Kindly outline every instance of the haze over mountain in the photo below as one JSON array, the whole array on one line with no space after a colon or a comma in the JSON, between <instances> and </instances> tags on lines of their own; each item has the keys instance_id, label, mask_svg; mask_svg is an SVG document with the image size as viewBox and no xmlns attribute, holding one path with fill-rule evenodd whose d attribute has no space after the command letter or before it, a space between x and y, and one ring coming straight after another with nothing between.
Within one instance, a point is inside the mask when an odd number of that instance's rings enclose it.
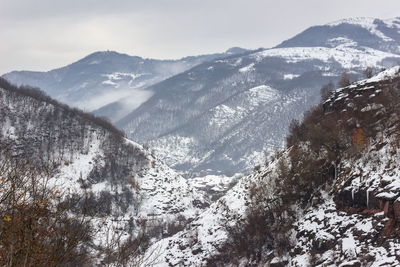
<instances>
[{"instance_id":1,"label":"haze over mountain","mask_svg":"<svg viewBox=\"0 0 400 267\"><path fill-rule=\"evenodd\" d=\"M399 18L384 20L369 18L352 18L310 28L274 48L249 51L238 48L230 49L226 53L186 58L176 61L164 61L150 60L109 52L95 53L69 66L46 73L13 72L3 76L18 84L28 84L41 87L47 92L61 101L91 110L99 107L101 102L106 105L94 111L95 114L109 118L133 140L150 146L168 165L185 172L232 175L237 172L246 172L261 161L264 156L277 148L282 147L289 123L292 119L301 117L303 112L319 101L321 86L330 82L336 83L344 71L348 72L353 80L361 78L364 68L371 66L377 71L382 68L391 67L399 62L400 26Z\"/></svg>"},{"instance_id":2,"label":"haze over mountain","mask_svg":"<svg viewBox=\"0 0 400 267\"><path fill-rule=\"evenodd\" d=\"M12 72L0 77L0 266L130 266L134 267L199 266L332 266L347 267L400 266L400 19L352 18L310 28L272 48L249 51L241 48L232 48L223 53L172 60L146 59L108 51L94 53L70 65L47 72ZM44 91L26 86L13 85L8 80L21 84L44 87ZM93 111L87 113L66 103ZM112 122L93 114L107 116Z\"/></svg>"},{"instance_id":3,"label":"haze over mountain","mask_svg":"<svg viewBox=\"0 0 400 267\"><path fill-rule=\"evenodd\" d=\"M83 109L88 111L92 111L120 99L118 107L107 107L105 111L98 113L102 116L105 112L111 120L115 120L128 113L145 101L152 95L152 92L144 89L149 86L188 69L203 62L239 53L245 52L245 49L237 48L232 48L223 53L187 57L177 60L167 60L147 59L136 56L131 56L112 51L96 52L76 62L64 67L46 72L16 71L2 75L8 80L15 84L20 85L24 84L40 88L52 97L66 104Z\"/></svg>"},{"instance_id":4,"label":"haze over mountain","mask_svg":"<svg viewBox=\"0 0 400 267\"><path fill-rule=\"evenodd\" d=\"M355 18L310 28L274 48L262 50L202 64L150 87L155 94L133 112L116 123L131 138L141 143L148 143L171 166L184 171L231 174L248 170L259 162L264 155L283 145L289 124L292 119L301 118L304 111L319 101L321 86L330 82L336 83L344 72L348 72L353 80L361 78L364 68L371 66L377 71L382 68L392 67L400 62L400 19L381 20L369 18Z\"/></svg>"}]
</instances>

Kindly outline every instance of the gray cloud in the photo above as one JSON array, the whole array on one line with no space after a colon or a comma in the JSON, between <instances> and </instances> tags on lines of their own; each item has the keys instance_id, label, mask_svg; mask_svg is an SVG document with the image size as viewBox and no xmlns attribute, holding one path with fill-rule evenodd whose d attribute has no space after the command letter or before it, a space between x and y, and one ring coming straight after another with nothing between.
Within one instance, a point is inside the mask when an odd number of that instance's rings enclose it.
<instances>
[{"instance_id":1,"label":"gray cloud","mask_svg":"<svg viewBox=\"0 0 400 267\"><path fill-rule=\"evenodd\" d=\"M184 56L222 51L233 46L240 46L248 48L271 47L312 25L325 23L347 17L362 16L386 18L399 16L400 2L396 0L377 1L373 0L338 0L332 1L310 0L283 0L279 1L265 0L135 0L73 0L65 1L43 0L2 0L2 6L0 10L0 34L1 38L0 51L0 73L18 69L47 70L67 64L97 50L113 50L139 56L158 58L176 58Z\"/></svg>"}]
</instances>

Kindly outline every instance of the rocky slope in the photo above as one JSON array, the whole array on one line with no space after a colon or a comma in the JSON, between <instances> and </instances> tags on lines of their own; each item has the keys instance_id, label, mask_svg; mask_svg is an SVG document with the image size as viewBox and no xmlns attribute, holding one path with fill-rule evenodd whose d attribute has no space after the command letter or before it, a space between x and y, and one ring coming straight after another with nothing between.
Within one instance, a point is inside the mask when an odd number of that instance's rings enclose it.
<instances>
[{"instance_id":1,"label":"rocky slope","mask_svg":"<svg viewBox=\"0 0 400 267\"><path fill-rule=\"evenodd\" d=\"M381 68L390 67L400 61L399 48L400 23L398 19L387 20L359 19L351 19L311 28L274 48L204 63L155 85L150 88L155 93L137 109L116 123L118 127L124 130L130 138L141 143L147 143L171 166L179 170L196 173L220 173L231 175L236 172L248 171L267 154L283 145L288 125L292 119L301 117L303 112L319 101L321 86L330 82L336 82L345 70L349 72L352 79L359 79L366 67L373 66L377 72Z\"/></svg>"},{"instance_id":2,"label":"rocky slope","mask_svg":"<svg viewBox=\"0 0 400 267\"><path fill-rule=\"evenodd\" d=\"M400 67L395 67L372 78L335 91L324 104L309 115L299 127L292 126L291 135L299 137L290 141L291 147L275 156L269 163L243 179L223 197L213 204L182 231L171 237L162 240L154 245L162 248L163 253L158 256L159 266L398 266L400 262L400 242L398 233L400 189L399 185L400 173L399 163L400 157L399 133L400 109L399 103L400 87ZM308 129L318 130L318 124L329 123L336 115L340 118L336 125L339 135L328 133L310 133ZM335 142L338 146L336 153L332 152L327 148ZM287 230L279 225L285 225L289 221ZM262 218L258 214L269 215ZM304 153L296 154L299 149ZM304 144L302 140L310 140Z\"/></svg>"}]
</instances>

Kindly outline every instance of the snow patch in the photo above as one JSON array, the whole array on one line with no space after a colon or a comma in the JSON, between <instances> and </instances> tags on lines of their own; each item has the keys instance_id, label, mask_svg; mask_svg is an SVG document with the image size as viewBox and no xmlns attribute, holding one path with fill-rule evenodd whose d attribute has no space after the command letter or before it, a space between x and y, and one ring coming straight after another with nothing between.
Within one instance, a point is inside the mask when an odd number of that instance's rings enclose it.
<instances>
[{"instance_id":1,"label":"snow patch","mask_svg":"<svg viewBox=\"0 0 400 267\"><path fill-rule=\"evenodd\" d=\"M385 58L391 57L394 58L400 58L399 55L389 53L365 47L362 50L352 47L348 44L340 45L332 48L324 47L302 47L280 48L268 49L251 55L256 58L256 60L260 61L266 57L280 57L285 59L289 63L295 63L308 60L319 60L327 63L331 62L334 63L335 61L341 64L343 68L354 68L356 67L363 68L367 66L380 66L380 62Z\"/></svg>"},{"instance_id":2,"label":"snow patch","mask_svg":"<svg viewBox=\"0 0 400 267\"><path fill-rule=\"evenodd\" d=\"M254 70L254 65L256 64L252 63L248 65L239 69L239 72L243 72L241 73L248 72Z\"/></svg>"},{"instance_id":3,"label":"snow patch","mask_svg":"<svg viewBox=\"0 0 400 267\"><path fill-rule=\"evenodd\" d=\"M295 74L284 74L284 80L291 80L300 76L301 75Z\"/></svg>"}]
</instances>

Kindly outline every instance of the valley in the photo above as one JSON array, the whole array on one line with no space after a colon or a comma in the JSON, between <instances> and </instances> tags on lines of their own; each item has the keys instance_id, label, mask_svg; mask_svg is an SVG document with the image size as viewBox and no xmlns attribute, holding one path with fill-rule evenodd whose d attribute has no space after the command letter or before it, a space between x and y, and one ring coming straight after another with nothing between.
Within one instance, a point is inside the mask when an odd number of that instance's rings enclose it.
<instances>
[{"instance_id":1,"label":"valley","mask_svg":"<svg viewBox=\"0 0 400 267\"><path fill-rule=\"evenodd\" d=\"M0 76L0 265L9 266L333 266L398 266L400 262L400 168L400 18L382 20L359 17L313 26L271 48L249 49L234 47L223 52L166 60L150 59L111 51L95 52L69 65L48 71L12 71Z\"/></svg>"}]
</instances>

